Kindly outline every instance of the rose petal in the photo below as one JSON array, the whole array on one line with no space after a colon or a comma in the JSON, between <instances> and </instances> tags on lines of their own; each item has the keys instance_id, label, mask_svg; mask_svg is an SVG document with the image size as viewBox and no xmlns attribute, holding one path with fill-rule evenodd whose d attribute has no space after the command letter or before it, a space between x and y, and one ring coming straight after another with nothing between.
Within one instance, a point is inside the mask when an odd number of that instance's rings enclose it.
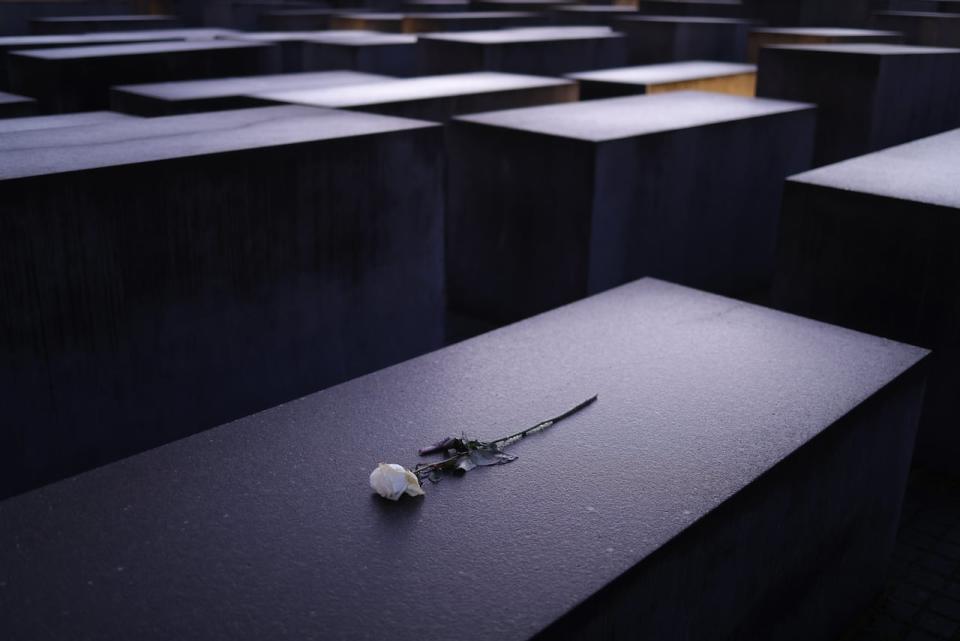
<instances>
[{"instance_id":1,"label":"rose petal","mask_svg":"<svg viewBox=\"0 0 960 641\"><path fill-rule=\"evenodd\" d=\"M370 474L370 487L381 496L387 499L396 501L407 491L408 485L408 481L406 475L409 471L399 465L380 463L376 469Z\"/></svg>"},{"instance_id":2,"label":"rose petal","mask_svg":"<svg viewBox=\"0 0 960 641\"><path fill-rule=\"evenodd\" d=\"M426 494L422 488L416 475L412 472L408 470L405 470L405 476L407 484L405 492L410 496L420 496Z\"/></svg>"}]
</instances>

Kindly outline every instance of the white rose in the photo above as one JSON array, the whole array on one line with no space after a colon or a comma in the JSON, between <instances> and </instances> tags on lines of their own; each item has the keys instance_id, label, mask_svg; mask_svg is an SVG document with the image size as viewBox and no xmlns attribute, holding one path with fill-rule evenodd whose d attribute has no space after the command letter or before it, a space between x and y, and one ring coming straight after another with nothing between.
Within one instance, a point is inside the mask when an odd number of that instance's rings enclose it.
<instances>
[{"instance_id":1,"label":"white rose","mask_svg":"<svg viewBox=\"0 0 960 641\"><path fill-rule=\"evenodd\" d=\"M421 487L418 479L414 473L397 464L390 464L380 463L376 469L370 473L370 485L374 491L385 498L396 501L405 493L412 497L426 494Z\"/></svg>"}]
</instances>

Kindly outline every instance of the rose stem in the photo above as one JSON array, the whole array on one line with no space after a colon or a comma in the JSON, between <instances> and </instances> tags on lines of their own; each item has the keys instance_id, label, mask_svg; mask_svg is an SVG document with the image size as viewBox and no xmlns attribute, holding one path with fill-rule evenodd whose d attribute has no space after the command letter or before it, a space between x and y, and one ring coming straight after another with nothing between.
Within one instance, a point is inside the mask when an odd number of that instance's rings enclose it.
<instances>
[{"instance_id":1,"label":"rose stem","mask_svg":"<svg viewBox=\"0 0 960 641\"><path fill-rule=\"evenodd\" d=\"M576 406L557 416L537 424L533 426L509 436L498 439L489 444L496 446L497 444L509 441L515 438L524 438L530 433L539 429L543 429L572 415L587 407L598 399L598 395L594 395ZM428 465L415 467L414 472L419 480L422 474L428 474L434 470L450 464L461 458L464 453L459 453L451 457Z\"/></svg>"},{"instance_id":2,"label":"rose stem","mask_svg":"<svg viewBox=\"0 0 960 641\"><path fill-rule=\"evenodd\" d=\"M598 395L594 395L576 406L557 416L539 423L526 429L511 435L496 440L491 443L493 445L509 441L516 438L524 438L532 432L537 430L546 428L557 422L569 417L590 405L598 399Z\"/></svg>"},{"instance_id":3,"label":"rose stem","mask_svg":"<svg viewBox=\"0 0 960 641\"><path fill-rule=\"evenodd\" d=\"M462 454L459 453L451 457L434 463L426 465L415 466L414 471L415 475L420 479L422 474L426 473L427 477L434 469L437 469L452 463L461 458Z\"/></svg>"}]
</instances>

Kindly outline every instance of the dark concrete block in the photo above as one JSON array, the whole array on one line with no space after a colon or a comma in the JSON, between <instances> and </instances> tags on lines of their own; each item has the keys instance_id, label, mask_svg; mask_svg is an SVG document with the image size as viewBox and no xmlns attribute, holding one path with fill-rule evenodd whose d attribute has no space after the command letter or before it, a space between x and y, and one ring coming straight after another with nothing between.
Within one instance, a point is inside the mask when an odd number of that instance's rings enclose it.
<instances>
[{"instance_id":1,"label":"dark concrete block","mask_svg":"<svg viewBox=\"0 0 960 641\"><path fill-rule=\"evenodd\" d=\"M139 85L118 86L111 89L111 106L118 111L144 116L159 116L222 110L259 106L262 101L250 98L250 94L265 92L280 92L296 90L315 90L332 87L376 82L390 79L389 77L350 71L328 71L225 78Z\"/></svg>"},{"instance_id":2,"label":"dark concrete block","mask_svg":"<svg viewBox=\"0 0 960 641\"><path fill-rule=\"evenodd\" d=\"M271 46L263 43L212 40L206 41L144 43L33 50L12 52L8 56L11 89L37 98L42 109L53 112L65 112L102 109L109 105L109 88L116 85L255 74L264 72Z\"/></svg>"},{"instance_id":3,"label":"dark concrete block","mask_svg":"<svg viewBox=\"0 0 960 641\"><path fill-rule=\"evenodd\" d=\"M911 11L945 13L960 12L960 0L888 0L885 2L881 2L880 5L883 9L898 11Z\"/></svg>"},{"instance_id":4,"label":"dark concrete block","mask_svg":"<svg viewBox=\"0 0 960 641\"><path fill-rule=\"evenodd\" d=\"M960 403L956 394L960 383L960 252L956 249L960 227L960 176L960 129L902 145L795 176L787 182L782 217L774 301L779 306L796 312L933 348L934 354L917 448L917 459L922 463L956 474L960 457Z\"/></svg>"},{"instance_id":5,"label":"dark concrete block","mask_svg":"<svg viewBox=\"0 0 960 641\"><path fill-rule=\"evenodd\" d=\"M354 110L411 118L444 122L456 115L555 103L576 101L578 97L577 83L566 80L491 72L476 72L386 81L362 85L260 94L251 97L262 101Z\"/></svg>"},{"instance_id":6,"label":"dark concrete block","mask_svg":"<svg viewBox=\"0 0 960 641\"><path fill-rule=\"evenodd\" d=\"M575 73L567 76L580 84L581 99L587 100L641 94L652 94L683 90L707 91L752 97L755 93L756 69L755 65L704 61L682 61L678 62Z\"/></svg>"},{"instance_id":7,"label":"dark concrete block","mask_svg":"<svg viewBox=\"0 0 960 641\"><path fill-rule=\"evenodd\" d=\"M317 35L304 45L305 65L312 70L328 70L347 69L364 72L404 77L417 75L419 71L418 38L412 35L349 31L331 31L321 35Z\"/></svg>"},{"instance_id":8,"label":"dark concrete block","mask_svg":"<svg viewBox=\"0 0 960 641\"><path fill-rule=\"evenodd\" d=\"M631 7L635 9L636 5L636 0L580 0L580 2L571 4L581 4L602 5L606 6L610 5L627 6Z\"/></svg>"},{"instance_id":9,"label":"dark concrete block","mask_svg":"<svg viewBox=\"0 0 960 641\"><path fill-rule=\"evenodd\" d=\"M568 4L572 4L574 0L472 0L471 6L480 11L545 11L553 7Z\"/></svg>"},{"instance_id":10,"label":"dark concrete block","mask_svg":"<svg viewBox=\"0 0 960 641\"><path fill-rule=\"evenodd\" d=\"M903 35L898 31L824 27L802 27L784 28L767 27L752 29L749 35L748 57L751 62L757 62L759 54L760 47L787 44L829 44L852 43L899 43L903 42Z\"/></svg>"},{"instance_id":11,"label":"dark concrete block","mask_svg":"<svg viewBox=\"0 0 960 641\"><path fill-rule=\"evenodd\" d=\"M9 118L0 121L0 135L10 133L25 131L94 125L124 120L136 119L137 117L108 111L100 111L98 112L86 112L62 115Z\"/></svg>"},{"instance_id":12,"label":"dark concrete block","mask_svg":"<svg viewBox=\"0 0 960 641\"><path fill-rule=\"evenodd\" d=\"M132 34L127 33L115 34L91 34L72 36L22 36L0 37L0 90L9 88L9 79L7 69L7 56L11 51L60 47L71 47L138 42L165 41L181 40L182 38L168 35L158 36L153 32Z\"/></svg>"},{"instance_id":13,"label":"dark concrete block","mask_svg":"<svg viewBox=\"0 0 960 641\"><path fill-rule=\"evenodd\" d=\"M636 9L640 14L655 15L738 18L746 15L745 7L740 0L637 0Z\"/></svg>"},{"instance_id":14,"label":"dark concrete block","mask_svg":"<svg viewBox=\"0 0 960 641\"><path fill-rule=\"evenodd\" d=\"M211 17L215 21L214 24L228 25L233 28L245 31L251 31L257 28L259 17L262 13L282 8L314 8L325 7L325 4L311 3L307 2L287 4L281 0L220 0L211 4L222 5L215 16L208 16L208 21Z\"/></svg>"},{"instance_id":15,"label":"dark concrete block","mask_svg":"<svg viewBox=\"0 0 960 641\"><path fill-rule=\"evenodd\" d=\"M636 8L624 5L602 5L578 4L553 7L549 11L554 24L569 26L586 25L611 26L618 17L636 14Z\"/></svg>"},{"instance_id":16,"label":"dark concrete block","mask_svg":"<svg viewBox=\"0 0 960 641\"><path fill-rule=\"evenodd\" d=\"M794 27L799 26L862 27L866 25L877 0L744 0L748 15L770 26Z\"/></svg>"},{"instance_id":17,"label":"dark concrete block","mask_svg":"<svg viewBox=\"0 0 960 641\"><path fill-rule=\"evenodd\" d=\"M472 11L461 11L444 13L430 13L424 12L406 15L403 24L403 32L410 33L453 32L507 28L529 27L544 24L547 20L542 14L531 12L494 11L490 12Z\"/></svg>"},{"instance_id":18,"label":"dark concrete block","mask_svg":"<svg viewBox=\"0 0 960 641\"><path fill-rule=\"evenodd\" d=\"M182 26L177 16L162 15L136 14L134 15L64 16L37 18L31 21L31 32L38 35L79 34L97 32L147 30L176 28Z\"/></svg>"},{"instance_id":19,"label":"dark concrete block","mask_svg":"<svg viewBox=\"0 0 960 641\"><path fill-rule=\"evenodd\" d=\"M457 118L448 126L448 294L452 308L486 319L510 320L529 316L648 274L720 292L744 294L770 284L783 178L809 166L815 113L810 105L695 92L674 92L655 96L637 96L498 112Z\"/></svg>"},{"instance_id":20,"label":"dark concrete block","mask_svg":"<svg viewBox=\"0 0 960 641\"><path fill-rule=\"evenodd\" d=\"M881 28L898 30L904 34L906 42L919 45L934 46L960 47L960 14L951 14L916 12L890 12L876 12L873 17L873 24Z\"/></svg>"},{"instance_id":21,"label":"dark concrete block","mask_svg":"<svg viewBox=\"0 0 960 641\"><path fill-rule=\"evenodd\" d=\"M130 13L133 9L132 0L84 0L79 2L75 0L3 0L0 4L0 34L13 35L24 35L30 32L29 26L32 19L45 16L61 16L71 14L87 14L91 15L119 13Z\"/></svg>"},{"instance_id":22,"label":"dark concrete block","mask_svg":"<svg viewBox=\"0 0 960 641\"><path fill-rule=\"evenodd\" d=\"M467 12L470 8L470 4L469 0L407 0L403 5L404 11L411 12L425 12L429 13L446 12Z\"/></svg>"},{"instance_id":23,"label":"dark concrete block","mask_svg":"<svg viewBox=\"0 0 960 641\"><path fill-rule=\"evenodd\" d=\"M442 128L422 122L349 112L298 107L271 107L4 135L0 160L0 297L0 374L5 428L0 432L0 493L6 495L122 457L282 402L438 347L443 339L443 233Z\"/></svg>"},{"instance_id":24,"label":"dark concrete block","mask_svg":"<svg viewBox=\"0 0 960 641\"><path fill-rule=\"evenodd\" d=\"M338 5L338 2L296 1L232 0L225 0L223 8L218 11L217 15L207 16L207 24L228 25L234 28L246 31L251 31L258 28L259 17L266 12L282 9L312 9L325 8ZM351 0L350 5L359 4Z\"/></svg>"},{"instance_id":25,"label":"dark concrete block","mask_svg":"<svg viewBox=\"0 0 960 641\"><path fill-rule=\"evenodd\" d=\"M307 60L306 44L319 36L329 33L337 33L328 31L275 31L271 32L249 32L237 33L226 38L242 42L254 42L273 46L269 53L266 71L272 74L283 74L310 71L310 65ZM364 31L351 33L373 33Z\"/></svg>"},{"instance_id":26,"label":"dark concrete block","mask_svg":"<svg viewBox=\"0 0 960 641\"><path fill-rule=\"evenodd\" d=\"M330 23L331 29L360 30L391 33L403 33L403 26L404 14L400 13L374 12L356 12L352 13L341 13L331 18Z\"/></svg>"},{"instance_id":27,"label":"dark concrete block","mask_svg":"<svg viewBox=\"0 0 960 641\"><path fill-rule=\"evenodd\" d=\"M757 95L767 97L814 102L819 106L814 163L823 165L960 126L960 50L883 44L841 44L837 45L803 45L767 47L760 52Z\"/></svg>"},{"instance_id":28,"label":"dark concrete block","mask_svg":"<svg viewBox=\"0 0 960 641\"><path fill-rule=\"evenodd\" d=\"M425 73L437 74L484 70L541 75L559 75L576 71L623 66L626 60L626 48L623 36L605 27L531 27L533 28L465 32L449 34L431 34L420 37L421 67Z\"/></svg>"},{"instance_id":29,"label":"dark concrete block","mask_svg":"<svg viewBox=\"0 0 960 641\"><path fill-rule=\"evenodd\" d=\"M447 639L462 635L463 609L493 614L468 630L471 641L635 638L662 641L834 639L878 592L894 541L919 406L924 350L647 279L53 486L0 504L0 630L11 641L94 637L104 641L201 639ZM542 420L596 392L600 400L576 417L511 449L521 458L509 465L481 469L427 488L427 497L388 503L370 493L366 476L379 460L413 463L418 447L459 429L490 439Z\"/></svg>"},{"instance_id":30,"label":"dark concrete block","mask_svg":"<svg viewBox=\"0 0 960 641\"><path fill-rule=\"evenodd\" d=\"M654 16L631 16L618 19L613 26L628 36L628 63L633 64L642 64L683 60L709 60L741 62L746 60L747 37L752 24L748 21L724 18Z\"/></svg>"},{"instance_id":31,"label":"dark concrete block","mask_svg":"<svg viewBox=\"0 0 960 641\"><path fill-rule=\"evenodd\" d=\"M206 0L199 2L192 0L164 0L166 12L181 16L185 23L192 26L211 25L228 26L233 24L230 8L234 0Z\"/></svg>"},{"instance_id":32,"label":"dark concrete block","mask_svg":"<svg viewBox=\"0 0 960 641\"><path fill-rule=\"evenodd\" d=\"M0 118L6 118L28 116L33 114L36 110L36 100L24 96L0 92Z\"/></svg>"},{"instance_id":33,"label":"dark concrete block","mask_svg":"<svg viewBox=\"0 0 960 641\"><path fill-rule=\"evenodd\" d=\"M285 9L263 12L259 15L257 24L259 29L265 31L298 31L325 30L330 28L330 18L343 10L330 8L310 8L308 9Z\"/></svg>"}]
</instances>

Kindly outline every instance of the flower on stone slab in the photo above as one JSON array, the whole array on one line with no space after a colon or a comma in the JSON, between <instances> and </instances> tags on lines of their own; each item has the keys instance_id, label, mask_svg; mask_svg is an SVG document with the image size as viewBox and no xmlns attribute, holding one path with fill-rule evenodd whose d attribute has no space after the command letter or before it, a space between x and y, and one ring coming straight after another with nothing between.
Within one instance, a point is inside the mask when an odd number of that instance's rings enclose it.
<instances>
[{"instance_id":1,"label":"flower on stone slab","mask_svg":"<svg viewBox=\"0 0 960 641\"><path fill-rule=\"evenodd\" d=\"M417 496L425 494L416 475L402 466L397 464L380 463L376 469L370 474L370 486L378 494L384 498L396 501L403 495Z\"/></svg>"},{"instance_id":2,"label":"flower on stone slab","mask_svg":"<svg viewBox=\"0 0 960 641\"><path fill-rule=\"evenodd\" d=\"M412 471L397 464L380 464L370 475L370 485L381 497L396 501L403 495L418 496L425 494L420 483L427 480L438 482L444 473L462 474L479 467L500 465L514 461L517 457L502 450L507 447L531 435L542 431L592 404L599 398L595 395L566 412L528 428L493 441L485 441L471 438L464 434L459 437L447 437L434 444L419 450L421 456L439 454L445 457L438 462L417 464Z\"/></svg>"}]
</instances>

